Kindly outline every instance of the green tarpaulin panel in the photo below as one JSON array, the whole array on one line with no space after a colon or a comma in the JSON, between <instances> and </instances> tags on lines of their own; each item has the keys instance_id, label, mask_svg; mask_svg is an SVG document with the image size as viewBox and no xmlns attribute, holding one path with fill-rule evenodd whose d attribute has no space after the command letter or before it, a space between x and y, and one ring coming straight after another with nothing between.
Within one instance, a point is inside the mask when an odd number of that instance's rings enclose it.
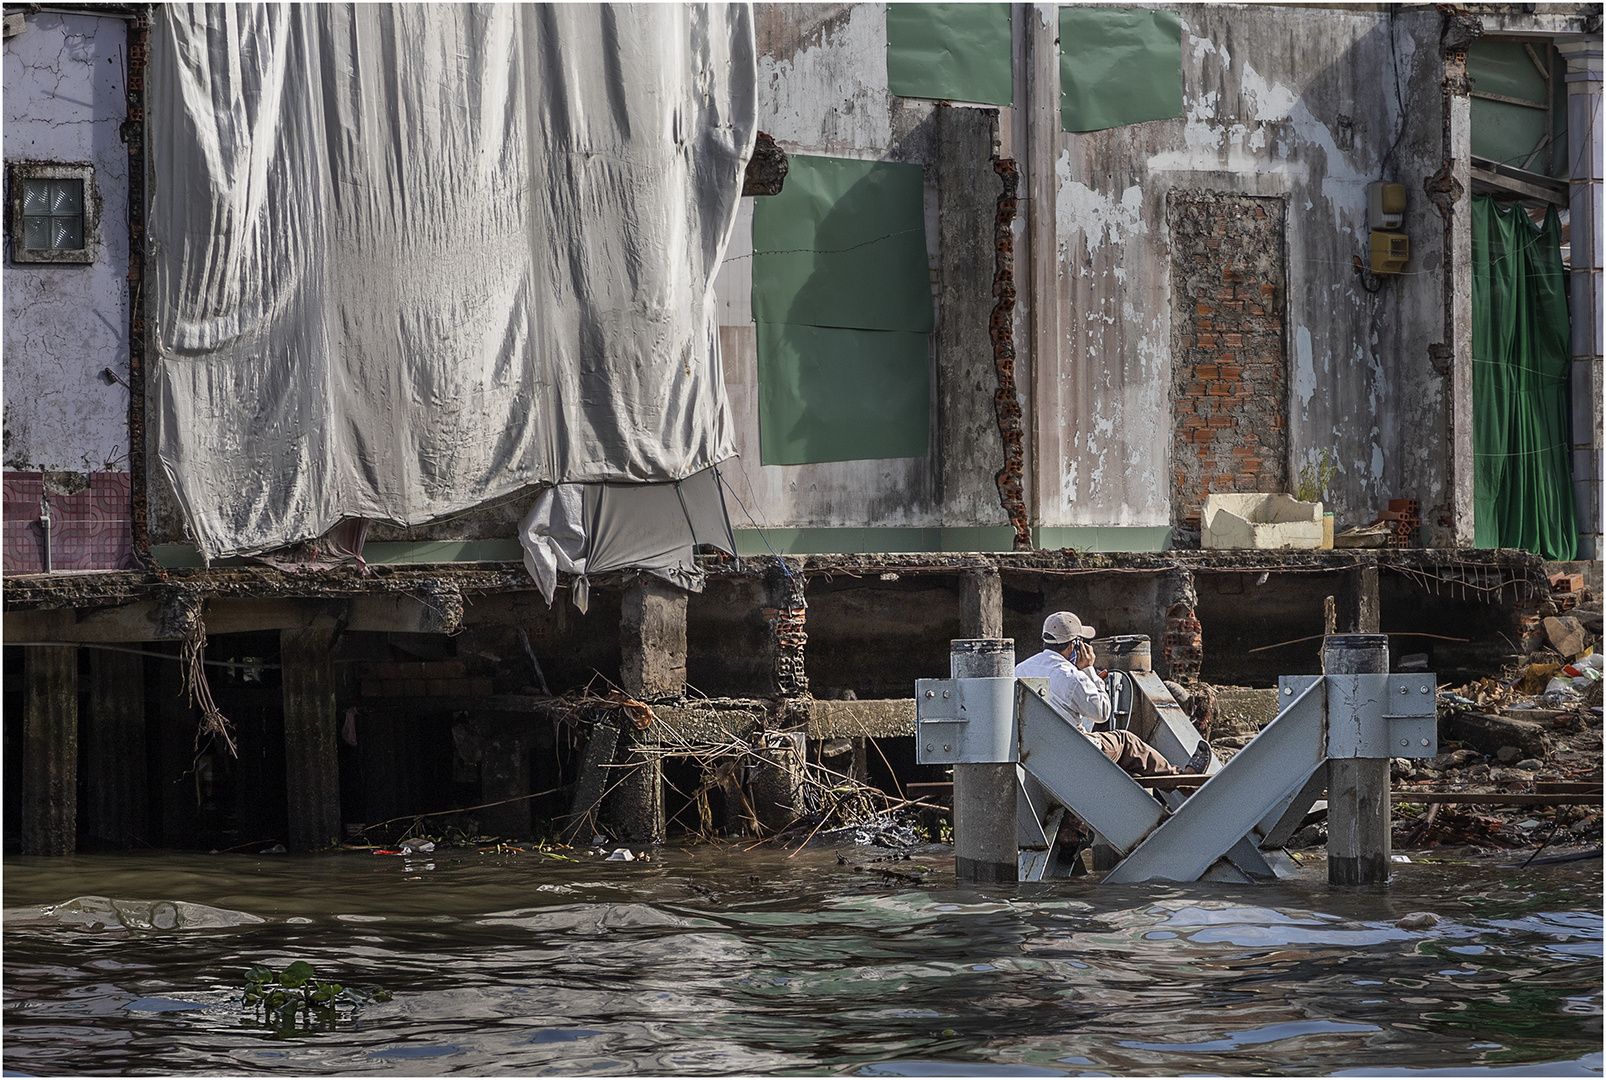
<instances>
[{"instance_id":1,"label":"green tarpaulin panel","mask_svg":"<svg viewBox=\"0 0 1606 1080\"><path fill-rule=\"evenodd\" d=\"M890 90L894 95L1004 105L1012 105L1012 55L1010 5L1006 3L889 3L886 10L888 80Z\"/></svg>"},{"instance_id":2,"label":"green tarpaulin panel","mask_svg":"<svg viewBox=\"0 0 1606 1080\"><path fill-rule=\"evenodd\" d=\"M1488 196L1473 199L1472 235L1474 514L1476 547L1522 547L1551 560L1573 560L1577 545L1576 509L1570 458L1571 438L1567 399L1570 377L1570 333L1566 283L1560 257L1560 222L1552 209L1543 227L1536 229L1522 209L1501 208Z\"/></svg>"},{"instance_id":3,"label":"green tarpaulin panel","mask_svg":"<svg viewBox=\"0 0 1606 1080\"><path fill-rule=\"evenodd\" d=\"M761 462L770 466L860 459L925 456L928 452L930 386L927 334L809 326L761 321L758 325L758 359Z\"/></svg>"},{"instance_id":4,"label":"green tarpaulin panel","mask_svg":"<svg viewBox=\"0 0 1606 1080\"><path fill-rule=\"evenodd\" d=\"M1060 60L1062 125L1065 131L1087 132L1183 115L1181 81L1181 22L1175 11L1091 6L1070 6L1060 8Z\"/></svg>"},{"instance_id":5,"label":"green tarpaulin panel","mask_svg":"<svg viewBox=\"0 0 1606 1080\"><path fill-rule=\"evenodd\" d=\"M752 311L757 322L928 333L933 327L932 298L926 246L922 171L919 165L792 155L782 193L754 200Z\"/></svg>"}]
</instances>

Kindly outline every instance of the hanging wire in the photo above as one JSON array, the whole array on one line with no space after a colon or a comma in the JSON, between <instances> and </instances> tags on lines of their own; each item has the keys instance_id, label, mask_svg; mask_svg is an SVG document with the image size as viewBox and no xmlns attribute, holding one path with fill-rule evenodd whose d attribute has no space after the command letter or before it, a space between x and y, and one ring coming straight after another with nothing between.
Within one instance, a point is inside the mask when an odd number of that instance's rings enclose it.
<instances>
[{"instance_id":1,"label":"hanging wire","mask_svg":"<svg viewBox=\"0 0 1606 1080\"><path fill-rule=\"evenodd\" d=\"M775 557L780 568L785 576L789 579L793 576L783 559L770 544L762 528L756 521L730 483L724 477L717 464L714 468L717 478L737 501L739 507L758 533L771 555Z\"/></svg>"}]
</instances>

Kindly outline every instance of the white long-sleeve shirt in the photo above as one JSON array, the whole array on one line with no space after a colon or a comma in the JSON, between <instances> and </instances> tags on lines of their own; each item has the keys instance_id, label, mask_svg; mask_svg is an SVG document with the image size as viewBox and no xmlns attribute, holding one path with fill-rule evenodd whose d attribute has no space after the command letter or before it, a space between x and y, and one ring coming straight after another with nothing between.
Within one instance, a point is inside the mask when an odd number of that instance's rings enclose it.
<instances>
[{"instance_id":1,"label":"white long-sleeve shirt","mask_svg":"<svg viewBox=\"0 0 1606 1080\"><path fill-rule=\"evenodd\" d=\"M1111 702L1105 686L1097 676L1091 664L1086 669L1078 669L1061 654L1048 648L1016 665L1015 674L1018 678L1048 678L1050 702L1073 719L1084 732L1091 732L1093 725L1107 720L1111 712Z\"/></svg>"}]
</instances>

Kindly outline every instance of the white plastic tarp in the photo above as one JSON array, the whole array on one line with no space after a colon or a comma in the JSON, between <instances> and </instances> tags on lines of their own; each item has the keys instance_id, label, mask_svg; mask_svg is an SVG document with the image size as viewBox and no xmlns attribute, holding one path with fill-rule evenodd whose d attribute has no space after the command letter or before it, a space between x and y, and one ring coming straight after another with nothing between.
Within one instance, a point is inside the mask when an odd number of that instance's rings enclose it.
<instances>
[{"instance_id":1,"label":"white plastic tarp","mask_svg":"<svg viewBox=\"0 0 1606 1080\"><path fill-rule=\"evenodd\" d=\"M700 592L706 575L694 560L696 546L709 545L735 555L735 544L716 469L709 468L675 483L560 485L543 492L521 524L520 535L525 564L549 604L553 601L559 571L574 575L572 600L583 612L588 608L589 575L627 568L643 569L690 591Z\"/></svg>"},{"instance_id":2,"label":"white plastic tarp","mask_svg":"<svg viewBox=\"0 0 1606 1080\"><path fill-rule=\"evenodd\" d=\"M153 30L147 92L154 425L160 461L203 554L255 553L322 535L344 517L417 524L545 483L668 481L690 476L735 452L719 363L712 285L732 227L755 130L756 65L749 6L681 3L644 5L160 5Z\"/></svg>"}]
</instances>

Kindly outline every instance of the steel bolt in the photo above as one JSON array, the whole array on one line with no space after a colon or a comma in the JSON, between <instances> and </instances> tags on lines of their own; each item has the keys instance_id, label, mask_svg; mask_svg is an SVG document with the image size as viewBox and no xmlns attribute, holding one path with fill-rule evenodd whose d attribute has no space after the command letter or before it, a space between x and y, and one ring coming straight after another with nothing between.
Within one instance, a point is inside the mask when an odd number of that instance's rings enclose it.
<instances>
[{"instance_id":1,"label":"steel bolt","mask_svg":"<svg viewBox=\"0 0 1606 1080\"><path fill-rule=\"evenodd\" d=\"M1428 747L1430 744L1430 740L1426 738L1422 738L1420 742L1423 747Z\"/></svg>"},{"instance_id":2,"label":"steel bolt","mask_svg":"<svg viewBox=\"0 0 1606 1080\"><path fill-rule=\"evenodd\" d=\"M943 698L947 700L950 696L950 691L945 690L943 693Z\"/></svg>"},{"instance_id":3,"label":"steel bolt","mask_svg":"<svg viewBox=\"0 0 1606 1080\"><path fill-rule=\"evenodd\" d=\"M944 744L943 750L946 752L951 752L951 744Z\"/></svg>"},{"instance_id":4,"label":"steel bolt","mask_svg":"<svg viewBox=\"0 0 1606 1080\"><path fill-rule=\"evenodd\" d=\"M1409 739L1401 739L1401 745L1408 747L1409 745Z\"/></svg>"},{"instance_id":5,"label":"steel bolt","mask_svg":"<svg viewBox=\"0 0 1606 1080\"><path fill-rule=\"evenodd\" d=\"M927 690L925 693L925 697L928 699L934 698L935 695L933 690Z\"/></svg>"}]
</instances>

